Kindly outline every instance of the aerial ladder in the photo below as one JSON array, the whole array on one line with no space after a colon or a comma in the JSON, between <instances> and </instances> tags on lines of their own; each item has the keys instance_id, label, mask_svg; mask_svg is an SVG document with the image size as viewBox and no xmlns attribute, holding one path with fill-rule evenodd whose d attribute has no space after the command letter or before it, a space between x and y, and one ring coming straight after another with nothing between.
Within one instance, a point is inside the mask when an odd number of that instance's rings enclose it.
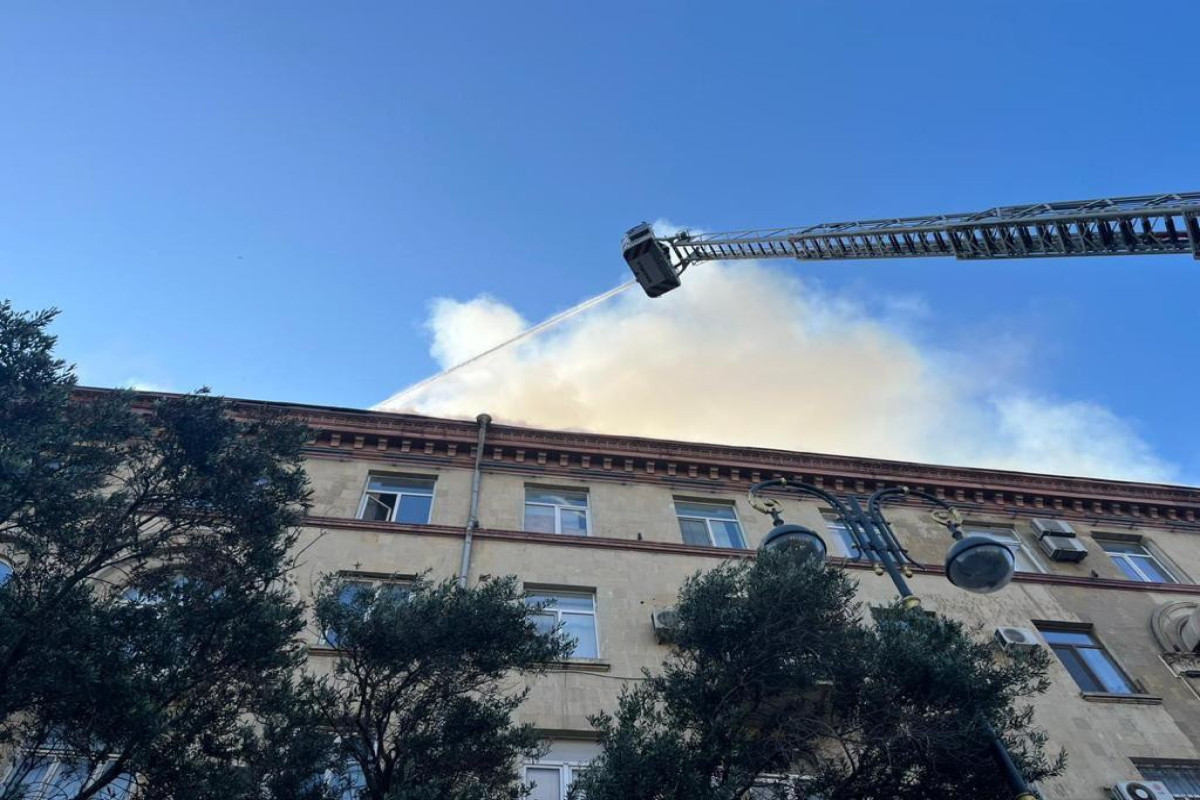
<instances>
[{"instance_id":1,"label":"aerial ladder","mask_svg":"<svg viewBox=\"0 0 1200 800\"><path fill-rule=\"evenodd\" d=\"M818 261L949 256L962 260L1098 256L1188 254L1200 260L1200 192L998 207L981 212L820 224L814 226L696 234L685 231L657 237L647 222L628 230L622 243L624 257L645 293L654 298L679 286L681 273L693 264L706 261L783 258Z\"/></svg>"}]
</instances>

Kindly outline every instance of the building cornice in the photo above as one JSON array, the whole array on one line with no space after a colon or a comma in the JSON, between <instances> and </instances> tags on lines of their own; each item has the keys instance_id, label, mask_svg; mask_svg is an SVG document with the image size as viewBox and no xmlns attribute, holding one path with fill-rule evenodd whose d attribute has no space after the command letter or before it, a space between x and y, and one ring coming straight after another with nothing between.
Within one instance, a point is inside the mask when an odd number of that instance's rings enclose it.
<instances>
[{"instance_id":1,"label":"building cornice","mask_svg":"<svg viewBox=\"0 0 1200 800\"><path fill-rule=\"evenodd\" d=\"M1200 531L1200 489L1194 487L925 464L877 459L533 428L493 423L489 428L484 463L486 470L563 476L589 480L641 481L740 493L759 480L780 476L818 486L837 493L867 493L879 488L901 485L930 492L969 511L1032 517L1056 517L1098 527L1165 527ZM235 406L248 414L261 409L287 413L314 429L307 455L313 458L363 459L381 463L468 467L473 460L477 430L475 422L376 411L234 399ZM140 395L148 401L162 395L147 393ZM106 390L80 389L82 395Z\"/></svg>"}]
</instances>

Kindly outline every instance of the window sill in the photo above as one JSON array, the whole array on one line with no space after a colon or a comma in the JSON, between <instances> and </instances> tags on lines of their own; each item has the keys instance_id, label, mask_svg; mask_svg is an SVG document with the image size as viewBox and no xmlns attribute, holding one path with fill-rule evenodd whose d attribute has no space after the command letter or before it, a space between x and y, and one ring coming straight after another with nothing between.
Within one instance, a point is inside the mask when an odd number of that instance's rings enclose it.
<instances>
[{"instance_id":1,"label":"window sill","mask_svg":"<svg viewBox=\"0 0 1200 800\"><path fill-rule=\"evenodd\" d=\"M1091 692L1083 691L1080 696L1085 700L1091 702L1136 704L1145 705L1161 705L1163 701L1161 697L1153 695L1140 693L1124 694L1101 692Z\"/></svg>"},{"instance_id":2,"label":"window sill","mask_svg":"<svg viewBox=\"0 0 1200 800\"><path fill-rule=\"evenodd\" d=\"M606 672L611 671L611 663L603 659L580 658L571 658L559 661L547 662L544 666L548 672Z\"/></svg>"}]
</instances>

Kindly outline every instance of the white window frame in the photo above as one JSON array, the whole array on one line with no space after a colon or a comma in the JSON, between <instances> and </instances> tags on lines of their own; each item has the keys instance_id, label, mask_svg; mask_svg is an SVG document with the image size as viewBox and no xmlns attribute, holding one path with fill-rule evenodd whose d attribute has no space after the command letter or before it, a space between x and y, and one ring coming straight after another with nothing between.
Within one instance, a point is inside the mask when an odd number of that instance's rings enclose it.
<instances>
[{"instance_id":1,"label":"white window frame","mask_svg":"<svg viewBox=\"0 0 1200 800\"><path fill-rule=\"evenodd\" d=\"M683 497L673 497L673 506L677 521L685 519L704 522L708 536L709 542L708 546L721 549L742 550L747 549L746 535L737 513L736 505L731 502L693 500ZM711 524L713 520L725 523L731 521L723 517L706 517L683 513L679 510L678 503L696 506L705 506L728 509L733 515L733 521L737 526L741 546L733 547L725 547L716 543Z\"/></svg>"},{"instance_id":2,"label":"white window frame","mask_svg":"<svg viewBox=\"0 0 1200 800\"><path fill-rule=\"evenodd\" d=\"M523 778L526 783L530 782L529 770L534 769L555 770L559 771L560 800L566 800L572 784L580 772L588 767L588 763L576 761L563 761L551 760L526 763L523 769Z\"/></svg>"},{"instance_id":3,"label":"white window frame","mask_svg":"<svg viewBox=\"0 0 1200 800\"><path fill-rule=\"evenodd\" d=\"M539 615L554 614L556 628L563 623L562 617L563 613L583 616L590 615L592 619L592 626L596 644L596 653L592 656L579 656L573 652L565 657L569 659L599 659L601 653L598 608L597 596L595 590L574 589L540 588L536 586L525 586L526 596L535 595L550 597L566 596L579 597L588 597L591 601L591 611L570 610L563 612L553 606L549 606L539 611Z\"/></svg>"},{"instance_id":4,"label":"white window frame","mask_svg":"<svg viewBox=\"0 0 1200 800\"><path fill-rule=\"evenodd\" d=\"M35 758L45 758L50 767L40 783L32 787L35 793L26 794L22 800L57 800L59 790L55 787L54 783L60 772L69 762L63 757L68 754L52 749L37 749ZM137 794L137 786L133 776L129 775L130 785L124 795L113 795L111 791L123 775L119 776L96 794L97 800L133 800ZM21 756L12 760L0 781L0 793L5 792L10 788L10 783L19 773L21 765L28 756ZM111 758L95 766L87 775L82 788L89 787L102 770L106 769L111 762Z\"/></svg>"},{"instance_id":5,"label":"white window frame","mask_svg":"<svg viewBox=\"0 0 1200 800\"><path fill-rule=\"evenodd\" d=\"M1147 559L1151 561L1170 579L1165 582L1176 584L1181 582L1174 571L1146 546L1145 541L1128 541L1102 537L1096 537L1097 542L1113 562L1122 561L1129 565L1139 577L1133 580L1148 583L1161 583L1142 570L1137 562L1141 559ZM1107 550L1107 545L1116 545L1137 547L1141 549L1142 553L1134 553L1114 552ZM1128 578L1122 570L1123 577Z\"/></svg>"},{"instance_id":6,"label":"white window frame","mask_svg":"<svg viewBox=\"0 0 1200 800\"><path fill-rule=\"evenodd\" d=\"M562 511L566 510L584 513L585 525L584 536L591 536L592 530L592 525L590 509L590 492L585 488L580 488L541 486L532 484L525 486L525 501L523 506L522 523L522 530L528 532L538 532L527 530L527 512L530 505L553 508L555 510L554 517L554 534L562 534ZM555 491L568 492L584 495L584 506L563 505L538 501L532 501L528 499L530 490L537 491Z\"/></svg>"},{"instance_id":7,"label":"white window frame","mask_svg":"<svg viewBox=\"0 0 1200 800\"><path fill-rule=\"evenodd\" d=\"M407 522L401 524L431 524L433 518L436 501L436 492L437 476L415 474L370 472L364 484L356 519L366 521L376 521L368 519L364 516L370 499L370 494L389 494L397 496L396 503L389 516L388 522L397 522L396 517L400 510L401 502L404 496L418 496L430 498L429 511L425 523L415 523ZM408 479L430 482L428 493L420 491L378 492L372 492L370 488L372 479L395 479L399 480Z\"/></svg>"},{"instance_id":8,"label":"white window frame","mask_svg":"<svg viewBox=\"0 0 1200 800\"><path fill-rule=\"evenodd\" d=\"M964 536L977 535L987 536L1000 543L1017 548L1033 566L1034 570L1022 570L1018 563L1015 571L1029 574L1043 574L1047 572L1040 560L1018 532L1015 527L1000 525L996 526L980 523L973 523L967 522L961 526Z\"/></svg>"}]
</instances>

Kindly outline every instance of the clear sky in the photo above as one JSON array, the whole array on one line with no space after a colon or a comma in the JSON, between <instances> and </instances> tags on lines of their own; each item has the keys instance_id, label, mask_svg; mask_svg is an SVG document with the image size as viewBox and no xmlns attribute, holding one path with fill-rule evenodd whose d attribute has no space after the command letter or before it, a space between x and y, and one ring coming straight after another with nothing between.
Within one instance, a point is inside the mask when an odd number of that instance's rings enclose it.
<instances>
[{"instance_id":1,"label":"clear sky","mask_svg":"<svg viewBox=\"0 0 1200 800\"><path fill-rule=\"evenodd\" d=\"M437 370L426 323L433 299L491 295L532 322L625 280L619 234L640 219L663 219L711 230L979 209L993 205L1200 189L1200 106L1195 102L1200 3L1085 2L499 3L299 2L97 2L8 4L0 11L0 294L23 308L59 306L61 349L89 384L135 383L178 390L207 385L228 395L364 407ZM1066 401L1099 404L1121 419L1182 480L1200 477L1195 351L1200 264L1184 257L959 264L946 260L784 266L835 297L855 297L869 310L900 299L924 310L906 334L911 341L966 351L978 340L1013 342L1024 389Z\"/></svg>"}]
</instances>

